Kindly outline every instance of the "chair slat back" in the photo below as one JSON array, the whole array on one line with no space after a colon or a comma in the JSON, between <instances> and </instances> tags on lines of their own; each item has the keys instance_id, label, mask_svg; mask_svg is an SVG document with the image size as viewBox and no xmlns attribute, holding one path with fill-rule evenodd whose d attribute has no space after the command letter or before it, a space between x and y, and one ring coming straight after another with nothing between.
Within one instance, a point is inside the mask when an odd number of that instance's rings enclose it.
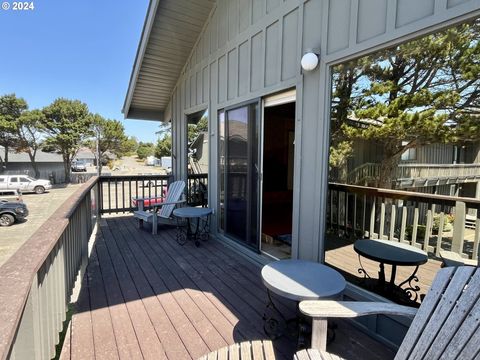
<instances>
[{"instance_id":1,"label":"chair slat back","mask_svg":"<svg viewBox=\"0 0 480 360\"><path fill-rule=\"evenodd\" d=\"M395 360L412 359L458 359L461 351L468 343L472 352L473 357L480 351L480 342L473 344L469 343L470 337L478 327L480 304L479 306L480 290L480 269L473 267L452 267L439 270L432 284L397 353Z\"/></svg>"},{"instance_id":2,"label":"chair slat back","mask_svg":"<svg viewBox=\"0 0 480 360\"><path fill-rule=\"evenodd\" d=\"M180 180L181 181L176 181L170 184L168 188L167 195L165 202L166 203L176 202L179 201L183 193L185 186L185 182ZM175 207L175 204L166 205L162 206L158 214L158 216L165 218L169 218L171 215Z\"/></svg>"},{"instance_id":3,"label":"chair slat back","mask_svg":"<svg viewBox=\"0 0 480 360\"><path fill-rule=\"evenodd\" d=\"M199 360L274 360L276 359L273 347L272 342L268 340L256 340L252 341L247 341L240 343L236 343L212 352L200 358Z\"/></svg>"}]
</instances>

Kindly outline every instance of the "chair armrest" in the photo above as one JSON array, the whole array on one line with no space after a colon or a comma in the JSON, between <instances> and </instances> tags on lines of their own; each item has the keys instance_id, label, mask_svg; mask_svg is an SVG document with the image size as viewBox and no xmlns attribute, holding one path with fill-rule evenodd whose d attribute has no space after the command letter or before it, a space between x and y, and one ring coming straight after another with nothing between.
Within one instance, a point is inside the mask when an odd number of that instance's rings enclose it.
<instances>
[{"instance_id":1,"label":"chair armrest","mask_svg":"<svg viewBox=\"0 0 480 360\"><path fill-rule=\"evenodd\" d=\"M330 300L309 300L307 301L303 301L299 304L299 308L302 314L315 318L351 318L363 316L379 314L404 316L413 318L417 312L416 308L389 303L377 302L336 301Z\"/></svg>"},{"instance_id":2,"label":"chair armrest","mask_svg":"<svg viewBox=\"0 0 480 360\"><path fill-rule=\"evenodd\" d=\"M299 305L300 312L305 315L312 317L312 332L311 347L322 351L326 351L327 335L327 319L332 317L339 318L349 318L376 314L393 315L399 315L411 317L415 316L418 309L390 303L374 302L335 301L329 300L309 300L307 301L302 301Z\"/></svg>"},{"instance_id":3,"label":"chair armrest","mask_svg":"<svg viewBox=\"0 0 480 360\"><path fill-rule=\"evenodd\" d=\"M166 197L162 196L158 196L154 197L143 197L145 198L140 197L138 198L132 197L132 201L141 201L150 200L163 199Z\"/></svg>"},{"instance_id":4,"label":"chair armrest","mask_svg":"<svg viewBox=\"0 0 480 360\"><path fill-rule=\"evenodd\" d=\"M152 205L154 209L155 208L159 208L165 205L171 205L184 203L187 201L185 200L178 200L180 201L172 202L165 202Z\"/></svg>"}]
</instances>

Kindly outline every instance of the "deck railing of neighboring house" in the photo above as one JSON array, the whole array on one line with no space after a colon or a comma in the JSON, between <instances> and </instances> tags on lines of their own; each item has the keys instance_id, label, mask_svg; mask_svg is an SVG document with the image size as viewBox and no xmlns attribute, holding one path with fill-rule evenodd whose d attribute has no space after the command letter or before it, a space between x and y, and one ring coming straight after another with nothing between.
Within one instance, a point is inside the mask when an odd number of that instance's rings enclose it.
<instances>
[{"instance_id":1,"label":"deck railing of neighboring house","mask_svg":"<svg viewBox=\"0 0 480 360\"><path fill-rule=\"evenodd\" d=\"M0 269L0 332L0 359L48 359L55 356L55 347L59 340L59 334L62 330L75 281L82 278L88 261L88 242L92 234L97 216L98 193L97 178L92 178L71 196L22 246Z\"/></svg>"},{"instance_id":2,"label":"deck railing of neighboring house","mask_svg":"<svg viewBox=\"0 0 480 360\"><path fill-rule=\"evenodd\" d=\"M464 198L376 188L333 183L329 183L329 202L327 218L329 230L343 236L350 236L354 238L368 237L375 239L384 239L407 243L433 253L438 256L441 249L455 252L462 256L478 260L480 232L480 200L469 198ZM473 241L465 242L466 216L468 210L472 210L476 214L473 223Z\"/></svg>"},{"instance_id":3,"label":"deck railing of neighboring house","mask_svg":"<svg viewBox=\"0 0 480 360\"><path fill-rule=\"evenodd\" d=\"M402 164L398 166L396 176L396 186L399 188L424 186L427 185L444 185L480 181L480 164Z\"/></svg>"},{"instance_id":4,"label":"deck railing of neighboring house","mask_svg":"<svg viewBox=\"0 0 480 360\"><path fill-rule=\"evenodd\" d=\"M476 181L480 180L480 164L427 164L405 163L397 166L394 176L397 186L402 187L409 187L424 186L425 180L443 180L446 184L451 183L471 181ZM347 176L347 182L350 184L366 184L372 182L380 176L380 164L376 163L366 163L351 171Z\"/></svg>"}]
</instances>

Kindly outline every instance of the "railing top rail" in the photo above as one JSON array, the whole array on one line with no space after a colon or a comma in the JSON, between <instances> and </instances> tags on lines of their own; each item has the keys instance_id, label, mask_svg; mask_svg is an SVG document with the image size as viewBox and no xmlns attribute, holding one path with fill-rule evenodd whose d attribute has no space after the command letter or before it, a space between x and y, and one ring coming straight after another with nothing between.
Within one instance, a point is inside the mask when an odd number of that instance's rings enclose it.
<instances>
[{"instance_id":1,"label":"railing top rail","mask_svg":"<svg viewBox=\"0 0 480 360\"><path fill-rule=\"evenodd\" d=\"M411 168L423 167L434 168L480 168L480 163L462 164L440 164L418 163L402 163L398 165L398 167Z\"/></svg>"},{"instance_id":2,"label":"railing top rail","mask_svg":"<svg viewBox=\"0 0 480 360\"><path fill-rule=\"evenodd\" d=\"M100 177L100 181L103 180L108 180L121 179L125 180L134 179L143 179L150 178L163 179L167 180L172 177L170 176L172 175L154 174L147 174L143 175L139 174L134 174L136 175L101 175Z\"/></svg>"},{"instance_id":3,"label":"railing top rail","mask_svg":"<svg viewBox=\"0 0 480 360\"><path fill-rule=\"evenodd\" d=\"M427 194L409 191L387 189L344 184L336 183L329 183L329 188L338 190L342 190L356 193L379 197L384 197L394 199L432 203L442 203L446 205L455 205L455 202L464 202L469 207L476 208L480 208L480 199L440 195L431 194Z\"/></svg>"},{"instance_id":4,"label":"railing top rail","mask_svg":"<svg viewBox=\"0 0 480 360\"><path fill-rule=\"evenodd\" d=\"M69 218L80 203L99 179L94 176L65 201L49 218L13 255L9 260L0 267L0 310L0 359L6 359L9 354L32 284L34 277L55 246L69 222Z\"/></svg>"}]
</instances>

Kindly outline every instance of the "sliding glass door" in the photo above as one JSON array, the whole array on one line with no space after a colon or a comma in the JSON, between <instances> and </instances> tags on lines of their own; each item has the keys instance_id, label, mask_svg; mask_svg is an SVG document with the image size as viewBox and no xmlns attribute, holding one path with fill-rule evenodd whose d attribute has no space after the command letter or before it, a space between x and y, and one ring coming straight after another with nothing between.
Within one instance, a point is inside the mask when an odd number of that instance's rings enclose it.
<instances>
[{"instance_id":1,"label":"sliding glass door","mask_svg":"<svg viewBox=\"0 0 480 360\"><path fill-rule=\"evenodd\" d=\"M220 228L224 230L225 234L251 248L259 250L259 236L258 232L259 214L258 208L259 200L259 147L258 143L259 135L259 103L255 102L239 107L227 109L219 114L220 134L220 155L219 159L220 189Z\"/></svg>"}]
</instances>

